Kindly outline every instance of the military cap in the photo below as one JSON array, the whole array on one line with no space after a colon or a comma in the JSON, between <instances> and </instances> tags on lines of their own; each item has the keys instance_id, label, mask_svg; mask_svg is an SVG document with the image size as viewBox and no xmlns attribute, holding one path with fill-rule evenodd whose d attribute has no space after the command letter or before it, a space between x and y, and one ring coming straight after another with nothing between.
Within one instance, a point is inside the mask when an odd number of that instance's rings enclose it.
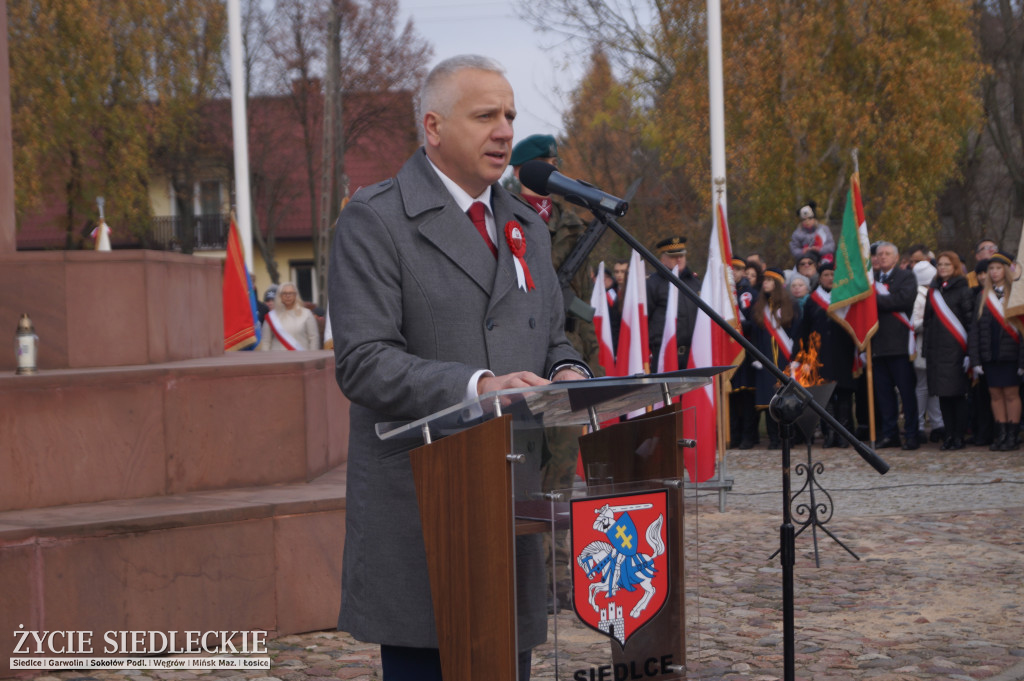
<instances>
[{"instance_id":1,"label":"military cap","mask_svg":"<svg viewBox=\"0 0 1024 681\"><path fill-rule=\"evenodd\" d=\"M687 238L683 236L672 236L661 240L656 245L656 250L659 255L665 254L680 255L685 255Z\"/></svg>"},{"instance_id":2,"label":"military cap","mask_svg":"<svg viewBox=\"0 0 1024 681\"><path fill-rule=\"evenodd\" d=\"M531 160L539 158L557 158L557 145L554 135L534 134L523 139L513 147L510 160L511 166L519 166Z\"/></svg>"}]
</instances>

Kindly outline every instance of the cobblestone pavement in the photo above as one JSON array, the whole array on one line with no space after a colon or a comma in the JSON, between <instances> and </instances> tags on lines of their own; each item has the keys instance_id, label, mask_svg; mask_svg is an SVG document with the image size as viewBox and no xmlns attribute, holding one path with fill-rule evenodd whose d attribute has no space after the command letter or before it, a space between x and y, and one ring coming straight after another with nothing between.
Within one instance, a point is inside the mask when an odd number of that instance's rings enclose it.
<instances>
[{"instance_id":1,"label":"cobblestone pavement","mask_svg":"<svg viewBox=\"0 0 1024 681\"><path fill-rule=\"evenodd\" d=\"M1024 452L994 453L984 450L947 453L930 444L918 451L880 450L892 469L881 477L850 449L814 450L814 459L825 467L816 476L831 497L835 513L826 526L861 559L856 560L825 534L818 532L820 567L815 567L814 543L810 531L797 537L795 579L796 679L820 681L862 680L907 681L920 679L1024 681ZM689 588L697 592L687 609L687 679L773 681L783 676L781 567L768 556L777 549L782 513L780 452L729 451L727 475L736 481L720 513L718 493L700 492L690 501L687 515ZM38 681L118 680L123 681L172 681L206 676L242 680L319 681L380 679L376 647L356 642L345 634L331 631L286 636L271 642L272 669L268 672L62 672ZM534 679L553 679L549 657L540 649L534 663ZM795 447L792 463L806 463L806 446ZM804 483L794 467L793 492ZM572 646L572 632L563 634L566 645Z\"/></svg>"}]
</instances>

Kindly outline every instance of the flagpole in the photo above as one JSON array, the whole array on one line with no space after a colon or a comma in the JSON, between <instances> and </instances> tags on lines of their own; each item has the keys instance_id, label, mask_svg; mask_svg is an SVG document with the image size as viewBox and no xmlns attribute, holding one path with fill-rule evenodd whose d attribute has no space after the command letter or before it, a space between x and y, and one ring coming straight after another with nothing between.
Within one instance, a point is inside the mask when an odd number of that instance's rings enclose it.
<instances>
[{"instance_id":1,"label":"flagpole","mask_svg":"<svg viewBox=\"0 0 1024 681\"><path fill-rule=\"evenodd\" d=\"M716 391L718 406L716 418L718 422L719 435L717 439L718 447L718 461L721 462L724 458L726 440L730 435L730 431L728 427L730 415L728 402L725 398L724 384L721 374L714 376L716 387Z\"/></svg>"},{"instance_id":2,"label":"flagpole","mask_svg":"<svg viewBox=\"0 0 1024 681\"><path fill-rule=\"evenodd\" d=\"M874 396L873 391L873 365L871 351L871 339L867 339L866 348L867 393L868 397L869 427L869 437L872 443L872 447L874 448L876 441Z\"/></svg>"},{"instance_id":3,"label":"flagpole","mask_svg":"<svg viewBox=\"0 0 1024 681\"><path fill-rule=\"evenodd\" d=\"M712 192L711 196L715 196L717 179L720 178L721 185L719 189L723 212L727 214L727 202L723 195L726 175L725 158L724 108L721 6L720 0L707 0L708 61L709 79L709 125L710 137Z\"/></svg>"},{"instance_id":4,"label":"flagpole","mask_svg":"<svg viewBox=\"0 0 1024 681\"><path fill-rule=\"evenodd\" d=\"M250 205L249 167L247 137L246 98L242 60L241 13L238 0L228 0L229 38L230 47L232 122L233 136L237 226L243 248L245 264L249 271L253 272L252 235Z\"/></svg>"}]
</instances>

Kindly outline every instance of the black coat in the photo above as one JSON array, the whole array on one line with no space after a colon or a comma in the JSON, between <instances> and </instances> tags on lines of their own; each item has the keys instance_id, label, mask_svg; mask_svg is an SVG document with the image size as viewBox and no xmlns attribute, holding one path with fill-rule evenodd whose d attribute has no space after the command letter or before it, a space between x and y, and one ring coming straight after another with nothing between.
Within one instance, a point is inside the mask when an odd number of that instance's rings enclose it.
<instances>
[{"instance_id":1,"label":"black coat","mask_svg":"<svg viewBox=\"0 0 1024 681\"><path fill-rule=\"evenodd\" d=\"M857 380L853 377L853 363L857 351L852 337L845 329L828 315L827 311L818 304L812 294L803 306L803 313L797 335L804 349L809 348L811 335L816 332L820 335L818 354L818 360L821 364L819 374L825 381L835 381L840 388L855 389Z\"/></svg>"},{"instance_id":2,"label":"black coat","mask_svg":"<svg viewBox=\"0 0 1024 681\"><path fill-rule=\"evenodd\" d=\"M1024 368L1024 343L1015 341L1011 335L1006 333L986 307L984 301L986 293L983 289L976 299L976 309L981 311L980 318L977 311L972 315L972 322L968 334L968 343L971 366L977 366L989 362L1015 362L1018 368ZM998 350L993 353L993 347Z\"/></svg>"},{"instance_id":3,"label":"black coat","mask_svg":"<svg viewBox=\"0 0 1024 681\"><path fill-rule=\"evenodd\" d=\"M800 324L800 307L794 303L794 317L790 324L782 327L785 332L794 342L794 347L791 356L788 360L772 335L765 325L764 319L754 319L752 327L752 339L755 346L781 369L785 370L798 351L795 341L796 332ZM755 380L755 402L757 406L767 407L779 388L779 381L771 371L766 368L753 369Z\"/></svg>"},{"instance_id":4,"label":"black coat","mask_svg":"<svg viewBox=\"0 0 1024 681\"><path fill-rule=\"evenodd\" d=\"M924 313L922 354L927 361L926 366L927 385L931 395L946 397L966 395L969 388L968 376L963 367L965 352L956 338L938 318L931 299L932 289L938 289L947 305L966 330L970 329L974 311L974 294L963 276L954 276L945 284L937 277L929 288L929 294Z\"/></svg>"},{"instance_id":5,"label":"black coat","mask_svg":"<svg viewBox=\"0 0 1024 681\"><path fill-rule=\"evenodd\" d=\"M651 356L656 358L660 351L668 300L670 281L657 271L648 276L646 281L648 310L649 348ZM680 368L685 368L688 350L692 343L692 337L698 310L697 305L685 293L680 292L678 298L676 341L679 352ZM680 280L692 290L699 293L700 289L700 281L688 267L678 274Z\"/></svg>"},{"instance_id":6,"label":"black coat","mask_svg":"<svg viewBox=\"0 0 1024 681\"><path fill-rule=\"evenodd\" d=\"M914 304L918 294L916 277L912 271L895 267L891 273L891 278L887 283L889 295L877 295L878 330L871 340L872 357L906 356L909 360L909 339L910 329L892 313L905 313L908 319L912 315ZM880 273L875 271L875 281L879 280Z\"/></svg>"},{"instance_id":7,"label":"black coat","mask_svg":"<svg viewBox=\"0 0 1024 681\"><path fill-rule=\"evenodd\" d=\"M753 343L753 335L752 308L758 292L748 285L737 287L737 301L740 314L741 330L744 336ZM731 379L733 390L755 388L757 371L752 367L753 357L750 352L744 352L744 359L734 373Z\"/></svg>"}]
</instances>

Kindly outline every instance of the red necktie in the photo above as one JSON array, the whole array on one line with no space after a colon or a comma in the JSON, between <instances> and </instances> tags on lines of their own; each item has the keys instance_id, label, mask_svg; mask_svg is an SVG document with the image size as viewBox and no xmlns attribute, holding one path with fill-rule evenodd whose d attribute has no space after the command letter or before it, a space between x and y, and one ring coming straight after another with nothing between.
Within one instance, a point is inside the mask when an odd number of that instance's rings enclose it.
<instances>
[{"instance_id":1,"label":"red necktie","mask_svg":"<svg viewBox=\"0 0 1024 681\"><path fill-rule=\"evenodd\" d=\"M467 212L475 227L487 244L496 259L499 255L496 247L489 235L486 226L485 216L486 208L484 203L477 201L472 204Z\"/></svg>"}]
</instances>

